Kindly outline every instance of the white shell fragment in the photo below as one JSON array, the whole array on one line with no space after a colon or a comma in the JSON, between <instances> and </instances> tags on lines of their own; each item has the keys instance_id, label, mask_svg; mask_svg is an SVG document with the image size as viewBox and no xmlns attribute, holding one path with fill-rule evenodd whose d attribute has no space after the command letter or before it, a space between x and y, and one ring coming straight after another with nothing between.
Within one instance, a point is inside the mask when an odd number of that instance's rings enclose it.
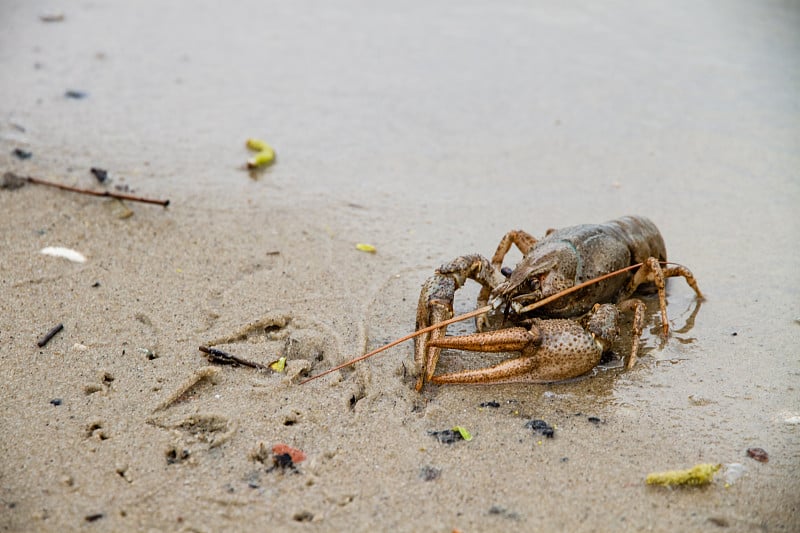
<instances>
[{"instance_id":1,"label":"white shell fragment","mask_svg":"<svg viewBox=\"0 0 800 533\"><path fill-rule=\"evenodd\" d=\"M86 262L86 257L78 251L72 249L61 247L45 247L40 252L40 253L51 256L64 258L71 261L81 263Z\"/></svg>"}]
</instances>

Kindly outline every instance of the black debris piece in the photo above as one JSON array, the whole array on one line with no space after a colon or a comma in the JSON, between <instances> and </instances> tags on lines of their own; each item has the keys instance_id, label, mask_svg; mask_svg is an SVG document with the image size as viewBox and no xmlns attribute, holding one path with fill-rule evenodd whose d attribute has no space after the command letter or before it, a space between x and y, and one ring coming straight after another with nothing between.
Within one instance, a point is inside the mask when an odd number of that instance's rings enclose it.
<instances>
[{"instance_id":1,"label":"black debris piece","mask_svg":"<svg viewBox=\"0 0 800 533\"><path fill-rule=\"evenodd\" d=\"M539 434L544 436L547 438L554 438L554 428L543 420L537 419L533 419L525 424L525 428L531 429L534 434Z\"/></svg>"},{"instance_id":2,"label":"black debris piece","mask_svg":"<svg viewBox=\"0 0 800 533\"><path fill-rule=\"evenodd\" d=\"M108 176L108 172L104 169L96 167L91 167L90 171L93 176L97 179L99 183L103 183L107 180Z\"/></svg>"},{"instance_id":3,"label":"black debris piece","mask_svg":"<svg viewBox=\"0 0 800 533\"><path fill-rule=\"evenodd\" d=\"M452 444L457 441L463 440L463 437L459 431L448 429L449 430L435 431L428 431L428 434L436 438L440 443L447 444Z\"/></svg>"}]
</instances>

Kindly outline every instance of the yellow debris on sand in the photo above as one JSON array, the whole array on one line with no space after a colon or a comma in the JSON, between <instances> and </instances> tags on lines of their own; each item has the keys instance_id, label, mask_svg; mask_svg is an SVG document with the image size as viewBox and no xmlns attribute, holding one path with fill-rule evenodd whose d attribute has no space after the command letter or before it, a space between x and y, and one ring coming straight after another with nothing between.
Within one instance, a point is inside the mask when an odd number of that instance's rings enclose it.
<instances>
[{"instance_id":1,"label":"yellow debris on sand","mask_svg":"<svg viewBox=\"0 0 800 533\"><path fill-rule=\"evenodd\" d=\"M661 485L666 486L683 485L696 486L708 484L712 481L715 473L720 469L721 465L717 464L704 463L685 470L676 470L652 473L647 476L646 483L650 485Z\"/></svg>"}]
</instances>

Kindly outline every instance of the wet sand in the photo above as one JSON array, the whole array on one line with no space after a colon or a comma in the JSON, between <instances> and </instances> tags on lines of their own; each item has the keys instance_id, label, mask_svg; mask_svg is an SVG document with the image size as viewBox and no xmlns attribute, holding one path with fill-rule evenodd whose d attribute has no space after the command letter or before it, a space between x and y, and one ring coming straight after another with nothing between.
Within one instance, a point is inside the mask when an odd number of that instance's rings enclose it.
<instances>
[{"instance_id":1,"label":"wet sand","mask_svg":"<svg viewBox=\"0 0 800 533\"><path fill-rule=\"evenodd\" d=\"M375 7L358 1L332 6L244 2L229 7L112 2L68 7L61 22L41 22L46 7L11 0L0 7L0 169L100 190L88 168L108 168L114 186L127 185L140 195L172 200L167 209L82 196L31 185L0 193L0 379L0 528L9 531L105 530L526 531L791 531L800 529L799 269L800 95L800 9L779 2L580 6L509 4L499 8L459 3ZM652 299L638 365L624 372L617 357L585 379L550 385L450 386L414 391L411 343L301 387L297 375L322 371L413 330L419 287L438 265L463 253L492 254L502 234L515 227L541 236L551 227L603 221L633 212L651 217L663 232L671 260L690 266L707 298L701 303L680 279L669 283L670 337L662 341ZM707 488L666 489L644 485L646 474L701 463L742 464L743 476L726 479L727 466ZM197 347L216 341L219 348L263 364L287 356L285 374L210 364ZM242 169L250 136L263 137L277 149L278 163L253 177ZM260 445L289 444L308 455L296 468L276 468ZM493 358L450 352L442 356L441 371L484 366ZM428 433L458 426L469 428L473 440L443 445ZM38 253L46 245L74 248L88 257L82 265ZM524 424L538 418L556 427L553 439L534 434ZM472 309L477 288L460 292L456 311ZM65 328L41 349L35 341L59 322ZM769 452L767 464L746 457L751 446ZM355 250L356 242L376 245L375 255ZM34 153L25 161L10 154L16 147ZM84 99L64 98L67 89L86 91ZM453 334L472 330L466 322L450 328Z\"/></svg>"}]
</instances>

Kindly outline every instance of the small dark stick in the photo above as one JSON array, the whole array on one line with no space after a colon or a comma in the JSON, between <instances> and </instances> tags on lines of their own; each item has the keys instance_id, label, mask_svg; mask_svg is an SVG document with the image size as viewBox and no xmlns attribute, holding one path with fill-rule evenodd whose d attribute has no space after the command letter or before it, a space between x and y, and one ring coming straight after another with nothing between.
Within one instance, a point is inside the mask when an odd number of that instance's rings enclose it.
<instances>
[{"instance_id":1,"label":"small dark stick","mask_svg":"<svg viewBox=\"0 0 800 533\"><path fill-rule=\"evenodd\" d=\"M54 327L45 335L37 342L38 347L43 347L57 334L64 328L63 323L60 323Z\"/></svg>"},{"instance_id":2,"label":"small dark stick","mask_svg":"<svg viewBox=\"0 0 800 533\"><path fill-rule=\"evenodd\" d=\"M267 367L258 363L247 360L220 350L200 345L199 350L207 355L210 362L221 364L237 364L261 370L266 370Z\"/></svg>"}]
</instances>

